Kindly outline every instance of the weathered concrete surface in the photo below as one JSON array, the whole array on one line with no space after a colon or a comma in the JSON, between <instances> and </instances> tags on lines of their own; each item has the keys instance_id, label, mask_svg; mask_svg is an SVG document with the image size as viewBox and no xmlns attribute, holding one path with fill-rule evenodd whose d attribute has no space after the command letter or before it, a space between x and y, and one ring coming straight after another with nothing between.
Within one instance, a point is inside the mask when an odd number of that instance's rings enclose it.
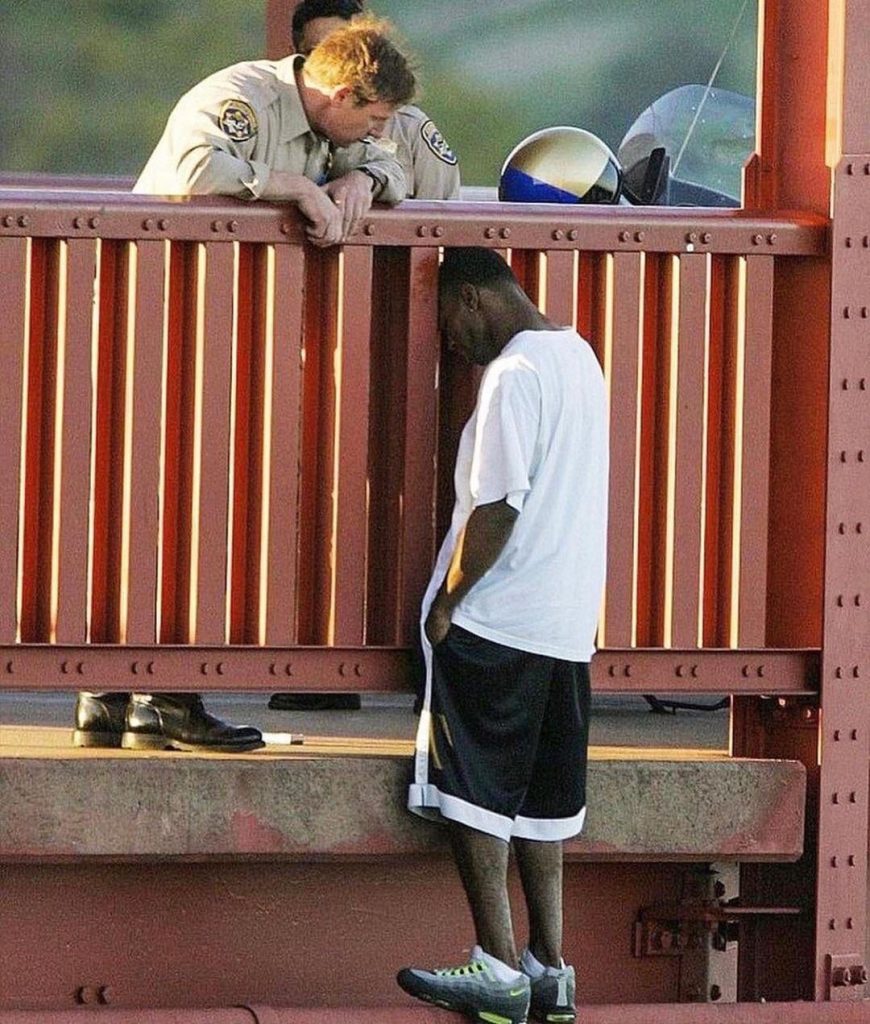
<instances>
[{"instance_id":1,"label":"weathered concrete surface","mask_svg":"<svg viewBox=\"0 0 870 1024\"><path fill-rule=\"evenodd\" d=\"M185 756L145 757L123 756L0 758L0 857L8 861L81 859L94 857L143 858L279 857L298 860L428 852L442 848L443 830L409 815L404 808L409 760L395 757L216 759ZM585 835L568 846L572 857L594 860L789 860L799 857L803 842L805 770L798 762L726 759L701 761L592 760L589 767L589 814Z\"/></svg>"}]
</instances>

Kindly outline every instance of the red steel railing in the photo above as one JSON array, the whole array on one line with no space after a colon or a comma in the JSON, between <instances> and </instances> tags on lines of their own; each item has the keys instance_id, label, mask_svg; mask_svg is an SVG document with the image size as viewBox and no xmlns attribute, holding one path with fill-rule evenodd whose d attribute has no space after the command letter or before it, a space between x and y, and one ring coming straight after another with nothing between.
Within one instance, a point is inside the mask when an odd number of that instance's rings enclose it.
<instances>
[{"instance_id":1,"label":"red steel railing","mask_svg":"<svg viewBox=\"0 0 870 1024\"><path fill-rule=\"evenodd\" d=\"M305 244L294 212L274 206L210 200L165 202L119 193L0 189L0 297L3 307L0 451L5 486L0 525L0 686L144 685L131 677L152 674L148 687L257 688L394 688L406 685L406 657L436 545L449 517L453 450L474 395L474 372L438 350L435 287L440 246L479 244L502 248L530 295L556 321L577 324L604 365L610 387L612 456L609 570L595 681L609 688L797 692L811 688L812 654L765 650L772 310L778 260L825 256L829 226L818 217L699 210L571 209L456 203L411 203L372 213L359 236L340 250L320 252Z\"/></svg>"}]
</instances>

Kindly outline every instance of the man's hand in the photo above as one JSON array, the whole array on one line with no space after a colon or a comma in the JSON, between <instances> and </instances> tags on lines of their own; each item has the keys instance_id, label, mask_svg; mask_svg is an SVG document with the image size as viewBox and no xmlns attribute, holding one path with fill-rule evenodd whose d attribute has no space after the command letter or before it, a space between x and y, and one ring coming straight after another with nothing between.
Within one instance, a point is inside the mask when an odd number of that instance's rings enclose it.
<instances>
[{"instance_id":1,"label":"man's hand","mask_svg":"<svg viewBox=\"0 0 870 1024\"><path fill-rule=\"evenodd\" d=\"M431 606L425 622L424 629L426 636L433 648L443 641L446 636L451 624L451 610L448 606L441 592L439 592Z\"/></svg>"},{"instance_id":2,"label":"man's hand","mask_svg":"<svg viewBox=\"0 0 870 1024\"><path fill-rule=\"evenodd\" d=\"M318 247L326 247L339 243L344 236L343 211L329 196L325 191L311 182L311 188L304 190L296 202L299 209L308 222L306 233L309 240Z\"/></svg>"},{"instance_id":3,"label":"man's hand","mask_svg":"<svg viewBox=\"0 0 870 1024\"><path fill-rule=\"evenodd\" d=\"M347 239L358 231L362 220L371 208L373 199L372 190L372 178L360 171L354 170L321 186L322 191L326 193L340 210L342 215L342 237Z\"/></svg>"}]
</instances>

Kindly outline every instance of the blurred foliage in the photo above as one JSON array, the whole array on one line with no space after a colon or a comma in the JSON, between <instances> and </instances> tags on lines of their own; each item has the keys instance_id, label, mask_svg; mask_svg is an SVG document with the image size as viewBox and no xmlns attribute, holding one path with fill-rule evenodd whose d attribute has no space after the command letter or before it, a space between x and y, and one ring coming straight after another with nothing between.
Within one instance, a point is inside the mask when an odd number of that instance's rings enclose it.
<instances>
[{"instance_id":1,"label":"blurred foliage","mask_svg":"<svg viewBox=\"0 0 870 1024\"><path fill-rule=\"evenodd\" d=\"M592 130L615 148L637 114L662 93L682 83L705 83L728 41L744 0L500 0L499 4L469 0L375 0L374 8L395 21L419 60L423 87L420 103L435 120L459 156L466 184L495 184L504 157L524 136L546 125L573 124ZM75 173L135 174L145 162L176 99L195 82L228 63L263 56L264 0L79 0L74 5L50 0L3 0L0 10L0 170ZM753 96L755 87L756 0L751 0L716 81L719 86Z\"/></svg>"}]
</instances>

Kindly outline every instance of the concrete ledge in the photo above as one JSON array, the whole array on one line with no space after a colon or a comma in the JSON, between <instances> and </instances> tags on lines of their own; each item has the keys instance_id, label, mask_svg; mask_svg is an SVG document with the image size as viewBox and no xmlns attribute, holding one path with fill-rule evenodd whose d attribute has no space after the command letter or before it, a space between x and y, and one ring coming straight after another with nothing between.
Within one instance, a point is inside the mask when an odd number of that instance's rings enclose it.
<instances>
[{"instance_id":1,"label":"concrete ledge","mask_svg":"<svg viewBox=\"0 0 870 1024\"><path fill-rule=\"evenodd\" d=\"M194 860L249 857L301 860L431 852L443 848L443 829L410 816L404 808L410 761L394 757L209 759L182 755L176 757L0 758L0 859L14 862L80 860L89 858ZM586 860L704 861L723 859L747 861L796 859L802 852L806 779L803 765L789 761L733 760L725 758L711 761L591 760L589 768L589 812L586 833L567 847L571 858Z\"/></svg>"}]
</instances>

